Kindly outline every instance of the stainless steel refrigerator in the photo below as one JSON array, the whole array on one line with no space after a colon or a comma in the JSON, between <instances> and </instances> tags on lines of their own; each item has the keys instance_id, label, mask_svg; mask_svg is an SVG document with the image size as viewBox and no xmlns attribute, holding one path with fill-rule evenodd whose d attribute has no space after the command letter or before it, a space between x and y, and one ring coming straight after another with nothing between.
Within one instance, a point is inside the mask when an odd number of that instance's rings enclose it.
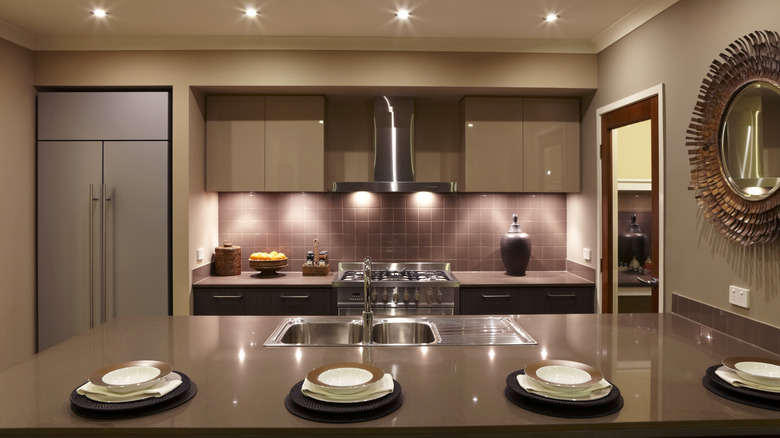
<instances>
[{"instance_id":1,"label":"stainless steel refrigerator","mask_svg":"<svg viewBox=\"0 0 780 438\"><path fill-rule=\"evenodd\" d=\"M128 315L166 315L171 313L170 246L170 108L168 92L41 92L38 97L37 187L37 307L39 351L116 317Z\"/></svg>"}]
</instances>

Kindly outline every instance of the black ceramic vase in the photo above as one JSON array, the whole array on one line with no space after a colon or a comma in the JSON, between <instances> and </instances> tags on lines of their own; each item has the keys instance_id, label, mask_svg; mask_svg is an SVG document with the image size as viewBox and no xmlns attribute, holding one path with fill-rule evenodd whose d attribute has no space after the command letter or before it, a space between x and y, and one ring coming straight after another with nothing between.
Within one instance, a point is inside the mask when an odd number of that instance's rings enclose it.
<instances>
[{"instance_id":1,"label":"black ceramic vase","mask_svg":"<svg viewBox=\"0 0 780 438\"><path fill-rule=\"evenodd\" d=\"M508 231L500 240L500 250L503 263L507 274L514 276L524 276L530 260L532 245L530 236L526 233L522 232L517 221L517 215L513 214L513 221Z\"/></svg>"}]
</instances>

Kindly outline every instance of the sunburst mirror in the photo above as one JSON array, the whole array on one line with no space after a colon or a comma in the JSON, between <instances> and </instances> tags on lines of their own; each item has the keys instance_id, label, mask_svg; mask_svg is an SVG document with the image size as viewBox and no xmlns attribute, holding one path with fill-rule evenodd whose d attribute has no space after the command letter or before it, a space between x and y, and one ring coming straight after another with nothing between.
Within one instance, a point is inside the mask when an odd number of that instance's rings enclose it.
<instances>
[{"instance_id":1,"label":"sunburst mirror","mask_svg":"<svg viewBox=\"0 0 780 438\"><path fill-rule=\"evenodd\" d=\"M725 236L738 244L746 246L773 241L779 235L780 211L780 38L777 32L757 31L735 41L710 66L709 72L702 83L687 135L692 176L690 189L695 191L695 196L706 217Z\"/></svg>"}]
</instances>

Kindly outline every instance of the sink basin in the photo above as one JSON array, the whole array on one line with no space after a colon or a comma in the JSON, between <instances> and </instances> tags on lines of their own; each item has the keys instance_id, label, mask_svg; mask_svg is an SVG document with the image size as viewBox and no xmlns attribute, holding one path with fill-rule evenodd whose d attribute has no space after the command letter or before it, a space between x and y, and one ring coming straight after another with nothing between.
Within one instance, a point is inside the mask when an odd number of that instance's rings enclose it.
<instances>
[{"instance_id":1,"label":"sink basin","mask_svg":"<svg viewBox=\"0 0 780 438\"><path fill-rule=\"evenodd\" d=\"M314 346L345 346L361 344L363 328L361 320L344 319L320 319L286 318L274 331L264 345L269 346L309 345ZM375 320L372 330L375 345L421 345L439 343L440 339L433 323L425 321L417 321L404 318Z\"/></svg>"}]
</instances>

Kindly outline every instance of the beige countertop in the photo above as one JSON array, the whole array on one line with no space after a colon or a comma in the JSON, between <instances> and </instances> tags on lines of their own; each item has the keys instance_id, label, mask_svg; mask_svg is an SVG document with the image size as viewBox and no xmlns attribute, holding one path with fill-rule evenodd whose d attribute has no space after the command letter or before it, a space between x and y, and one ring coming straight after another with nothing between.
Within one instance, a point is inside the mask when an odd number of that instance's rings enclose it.
<instances>
[{"instance_id":1,"label":"beige countertop","mask_svg":"<svg viewBox=\"0 0 780 438\"><path fill-rule=\"evenodd\" d=\"M0 373L0 435L147 436L292 436L296 435L385 436L410 433L445 436L461 433L507 436L530 433L534 436L560 436L565 431L596 436L624 437L780 434L780 412L751 407L718 397L703 388L701 381L706 369L729 356L773 356L746 343L672 314L577 315L516 315L511 317L539 343L519 346L299 347L263 347L264 342L283 317L221 316L192 316L121 318L66 341ZM404 404L391 415L362 423L332 424L309 421L290 414L283 405L286 394L310 369L326 364L346 361L368 361L391 373L403 388ZM199 391L188 403L161 413L132 419L98 420L78 417L69 410L69 394L97 369L110 364L141 358L163 360L190 377ZM506 376L530 363L544 358L576 360L597 367L619 388L626 402L621 411L605 417L585 419L558 418L530 412L509 402L503 394Z\"/></svg>"},{"instance_id":2,"label":"beige countertop","mask_svg":"<svg viewBox=\"0 0 780 438\"><path fill-rule=\"evenodd\" d=\"M594 283L574 274L563 271L528 271L526 275L518 277L508 275L502 271L453 271L453 274L457 279L462 287L490 286L494 287L507 286L519 287L528 286L569 286L592 285ZM198 287L247 287L256 288L271 287L275 288L294 287L330 287L331 283L335 279L336 272L331 272L326 276L303 276L301 272L289 271L281 271L275 275L261 275L253 271L248 271L236 276L210 276L194 284Z\"/></svg>"}]
</instances>

